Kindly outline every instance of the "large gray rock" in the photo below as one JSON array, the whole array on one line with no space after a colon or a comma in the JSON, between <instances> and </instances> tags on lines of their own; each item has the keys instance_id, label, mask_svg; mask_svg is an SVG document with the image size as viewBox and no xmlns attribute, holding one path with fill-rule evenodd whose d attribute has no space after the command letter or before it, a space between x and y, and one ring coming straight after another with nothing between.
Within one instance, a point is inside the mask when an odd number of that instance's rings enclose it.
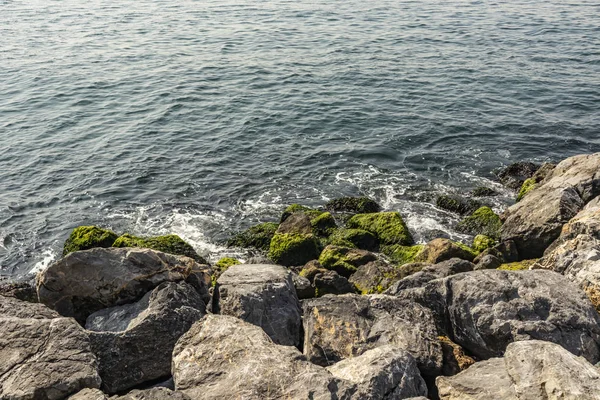
<instances>
[{"instance_id":1,"label":"large gray rock","mask_svg":"<svg viewBox=\"0 0 600 400\"><path fill-rule=\"evenodd\" d=\"M168 399L177 400L190 400L190 398L183 393L174 391L164 388L152 388L154 389L140 390L134 390L124 395L110 397L101 391L96 389L85 389L70 397L69 400L170 400Z\"/></svg>"},{"instance_id":2,"label":"large gray rock","mask_svg":"<svg viewBox=\"0 0 600 400\"><path fill-rule=\"evenodd\" d=\"M540 399L557 400L600 400L600 372L583 358L576 356L554 343L534 340L523 342L516 342L509 345L504 358L497 358L477 363L454 377L438 377L437 384L441 400L456 400L460 399L479 400L495 399L508 400L536 400Z\"/></svg>"},{"instance_id":3,"label":"large gray rock","mask_svg":"<svg viewBox=\"0 0 600 400\"><path fill-rule=\"evenodd\" d=\"M210 273L206 271L207 266L198 264L191 258L167 254L148 249L136 248L96 248L88 250L71 253L40 273L37 278L37 290L40 301L59 312L62 316L71 316L83 323L90 314L102 309L136 301L162 282L186 280L195 285L206 304L210 299L208 289L210 282Z\"/></svg>"},{"instance_id":4,"label":"large gray rock","mask_svg":"<svg viewBox=\"0 0 600 400\"><path fill-rule=\"evenodd\" d=\"M392 295L397 295L400 291L415 288L421 287L433 280L446 277L460 273L471 271L475 268L474 264L468 261L456 258L455 258L432 265L424 267L422 270L403 279L393 284L385 293Z\"/></svg>"},{"instance_id":5,"label":"large gray rock","mask_svg":"<svg viewBox=\"0 0 600 400\"><path fill-rule=\"evenodd\" d=\"M502 216L504 222L501 232L502 240L513 240L516 245L521 259L531 259L540 257L544 251L560 234L562 227L582 209L587 203L600 194L600 153L596 153L568 158L557 165L539 185L525 196L521 201L507 209Z\"/></svg>"},{"instance_id":6,"label":"large gray rock","mask_svg":"<svg viewBox=\"0 0 600 400\"><path fill-rule=\"evenodd\" d=\"M424 287L399 293L404 298L411 298L430 307L438 320L438 326L444 326L450 337L470 354L481 359L501 356L510 342L538 339L558 343L576 355L582 355L594 364L600 360L600 316L580 289L561 275L553 272L539 270L519 271L481 270L454 275L447 278L432 281Z\"/></svg>"},{"instance_id":7,"label":"large gray rock","mask_svg":"<svg viewBox=\"0 0 600 400\"><path fill-rule=\"evenodd\" d=\"M184 282L165 282L147 294L138 302L102 310L89 316L85 325L90 332L92 348L98 359L103 390L108 393L117 393L137 386L143 383L169 377L171 373L171 355L176 342L191 326L205 314L205 304L194 288Z\"/></svg>"},{"instance_id":8,"label":"large gray rock","mask_svg":"<svg viewBox=\"0 0 600 400\"><path fill-rule=\"evenodd\" d=\"M421 371L426 374L434 375L441 370L443 360L441 346L437 338L438 333L430 311L416 303L384 295L356 295L349 294L338 296L327 296L316 299L306 300L304 304L304 353L311 362L326 366L344 359L360 355L368 350L387 344L406 350L415 357Z\"/></svg>"},{"instance_id":9,"label":"large gray rock","mask_svg":"<svg viewBox=\"0 0 600 400\"><path fill-rule=\"evenodd\" d=\"M341 361L326 369L334 376L340 379L354 383L358 389L352 396L362 400L393 399L403 399L416 396L427 396L427 387L420 373L415 360L409 353L394 346L387 345L370 350L359 356Z\"/></svg>"},{"instance_id":10,"label":"large gray rock","mask_svg":"<svg viewBox=\"0 0 600 400\"><path fill-rule=\"evenodd\" d=\"M260 328L234 317L221 315L207 315L180 338L173 352L172 369L176 390L182 392L194 400L223 399L311 399L318 400L348 398L355 389L347 383L341 381L322 368L306 361L298 350L291 346L276 345Z\"/></svg>"},{"instance_id":11,"label":"large gray rock","mask_svg":"<svg viewBox=\"0 0 600 400\"><path fill-rule=\"evenodd\" d=\"M89 339L84 329L72 318L64 318L43 305L24 302L17 299L0 296L0 399L20 399L47 400L62 399L84 388L99 388L100 378L97 371L97 361L90 348Z\"/></svg>"},{"instance_id":12,"label":"large gray rock","mask_svg":"<svg viewBox=\"0 0 600 400\"><path fill-rule=\"evenodd\" d=\"M234 316L260 327L278 344L296 346L300 344L301 316L300 304L294 286L291 274L286 268L275 265L260 264L256 265L240 264L231 267L218 278L216 289L216 297L219 313Z\"/></svg>"},{"instance_id":13,"label":"large gray rock","mask_svg":"<svg viewBox=\"0 0 600 400\"><path fill-rule=\"evenodd\" d=\"M600 195L592 200L573 218L569 222L563 226L559 240L556 242L572 239L582 234L590 235L600 240Z\"/></svg>"}]
</instances>

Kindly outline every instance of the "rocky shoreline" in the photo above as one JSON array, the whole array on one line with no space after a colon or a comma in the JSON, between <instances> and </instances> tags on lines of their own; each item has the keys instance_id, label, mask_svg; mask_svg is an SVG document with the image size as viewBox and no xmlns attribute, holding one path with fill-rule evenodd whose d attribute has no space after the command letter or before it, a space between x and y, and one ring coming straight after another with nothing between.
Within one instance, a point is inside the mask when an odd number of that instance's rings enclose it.
<instances>
[{"instance_id":1,"label":"rocky shoreline","mask_svg":"<svg viewBox=\"0 0 600 400\"><path fill-rule=\"evenodd\" d=\"M500 182L515 190L516 203L497 216L484 200L496 193L488 188L477 188L466 198L439 196L437 206L463 216L456 229L475 238L469 245L441 238L417 245L399 212L385 211L369 198L336 198L317 210L294 204L283 211L279 222L262 223L232 237L227 245L251 250L254 255L244 263L227 257L211 265L176 234L145 239L92 226L77 227L65 243L63 257L38 274L35 283L0 284L0 399L146 400L157 399L507 399L600 399L600 297L600 153L571 157L557 164L515 163L497 174Z\"/></svg>"}]
</instances>

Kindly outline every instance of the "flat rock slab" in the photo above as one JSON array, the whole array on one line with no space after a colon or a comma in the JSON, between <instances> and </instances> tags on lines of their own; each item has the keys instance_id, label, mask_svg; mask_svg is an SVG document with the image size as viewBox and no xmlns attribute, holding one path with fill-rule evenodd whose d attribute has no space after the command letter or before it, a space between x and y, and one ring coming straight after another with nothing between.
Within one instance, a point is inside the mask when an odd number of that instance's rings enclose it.
<instances>
[{"instance_id":1,"label":"flat rock slab","mask_svg":"<svg viewBox=\"0 0 600 400\"><path fill-rule=\"evenodd\" d=\"M53 311L42 305L29 303L12 298L0 296L0 399L22 399L45 400L62 399L84 388L98 388L100 384L96 358L91 350L88 335L74 319L61 317Z\"/></svg>"},{"instance_id":2,"label":"flat rock slab","mask_svg":"<svg viewBox=\"0 0 600 400\"><path fill-rule=\"evenodd\" d=\"M37 290L40 301L64 316L71 316L83 323L89 315L102 309L136 301L162 282L192 280L207 303L209 299L207 283L210 283L210 277L206 270L207 266L198 264L191 258L167 254L148 249L134 248L95 248L88 250L71 253L40 273L37 278Z\"/></svg>"},{"instance_id":3,"label":"flat rock slab","mask_svg":"<svg viewBox=\"0 0 600 400\"><path fill-rule=\"evenodd\" d=\"M217 308L220 314L234 316L260 327L278 344L296 346L300 345L301 317L301 310L291 274L285 267L266 264L239 264L229 268L218 279L216 289Z\"/></svg>"},{"instance_id":4,"label":"flat rock slab","mask_svg":"<svg viewBox=\"0 0 600 400\"><path fill-rule=\"evenodd\" d=\"M310 361L319 365L327 366L347 358L358 356L371 349L388 344L407 351L415 358L422 373L434 375L441 371L443 360L441 346L437 338L438 334L433 317L430 311L417 303L385 295L362 295L347 294L339 296L326 296L316 299L306 300L304 304L304 353Z\"/></svg>"},{"instance_id":5,"label":"flat rock slab","mask_svg":"<svg viewBox=\"0 0 600 400\"><path fill-rule=\"evenodd\" d=\"M98 359L103 391L109 393L121 392L144 383L171 376L171 355L176 342L188 329L206 313L204 303L194 288L184 282L165 282L147 294L138 302L99 311L88 317L86 327L90 332L91 346Z\"/></svg>"}]
</instances>

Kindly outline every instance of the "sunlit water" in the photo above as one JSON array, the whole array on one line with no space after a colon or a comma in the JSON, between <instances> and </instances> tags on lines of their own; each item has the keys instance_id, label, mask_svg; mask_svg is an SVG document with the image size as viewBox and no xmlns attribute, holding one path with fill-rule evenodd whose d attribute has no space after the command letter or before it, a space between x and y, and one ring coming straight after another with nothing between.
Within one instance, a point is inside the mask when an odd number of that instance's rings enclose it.
<instances>
[{"instance_id":1,"label":"sunlit water","mask_svg":"<svg viewBox=\"0 0 600 400\"><path fill-rule=\"evenodd\" d=\"M419 242L441 235L467 240L452 230L456 217L435 208L432 201L439 192L465 192L481 183L502 190L492 179L491 170L515 160L554 161L583 152L600 151L600 7L597 1L339 1L105 0L0 1L0 274L20 278L51 263L60 253L63 241L74 226L94 223L122 232L149 235L175 232L193 244L199 252L213 260L228 252L219 243L232 232L260 221L277 220L285 205L295 202L316 206L337 195L370 195L388 209L401 211ZM492 203L498 210L511 202L513 194L506 191Z\"/></svg>"}]
</instances>

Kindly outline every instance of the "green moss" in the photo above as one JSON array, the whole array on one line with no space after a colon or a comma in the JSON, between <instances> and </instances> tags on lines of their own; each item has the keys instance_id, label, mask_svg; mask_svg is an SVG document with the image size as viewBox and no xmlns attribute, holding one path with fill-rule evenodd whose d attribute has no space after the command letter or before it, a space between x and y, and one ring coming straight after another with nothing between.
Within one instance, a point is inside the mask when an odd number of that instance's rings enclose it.
<instances>
[{"instance_id":1,"label":"green moss","mask_svg":"<svg viewBox=\"0 0 600 400\"><path fill-rule=\"evenodd\" d=\"M238 260L234 258L228 257L224 257L220 259L215 263L215 267L221 271L223 271L227 270L231 266L240 264L242 263Z\"/></svg>"},{"instance_id":2,"label":"green moss","mask_svg":"<svg viewBox=\"0 0 600 400\"><path fill-rule=\"evenodd\" d=\"M346 247L362 249L372 251L376 251L379 246L379 241L373 234L365 230L359 229L347 229L343 228L335 230L329 239L329 244Z\"/></svg>"},{"instance_id":3,"label":"green moss","mask_svg":"<svg viewBox=\"0 0 600 400\"><path fill-rule=\"evenodd\" d=\"M523 270L527 270L539 259L531 259L529 260L525 260L517 262L502 264L499 268L498 266L498 270L516 271Z\"/></svg>"},{"instance_id":4,"label":"green moss","mask_svg":"<svg viewBox=\"0 0 600 400\"><path fill-rule=\"evenodd\" d=\"M525 180L522 185L519 191L516 201L518 202L524 198L528 193L536 187L536 182L534 178L528 178L530 179Z\"/></svg>"},{"instance_id":5,"label":"green moss","mask_svg":"<svg viewBox=\"0 0 600 400\"><path fill-rule=\"evenodd\" d=\"M95 226L79 226L73 230L64 245L63 252L63 256L76 251L85 250L97 247L107 248L112 246L118 236L112 231Z\"/></svg>"},{"instance_id":6,"label":"green moss","mask_svg":"<svg viewBox=\"0 0 600 400\"><path fill-rule=\"evenodd\" d=\"M197 254L193 247L178 236L173 234L169 235L145 238L135 236L128 234L124 234L116 239L112 247L134 247L147 248L166 253L176 255L183 255L191 258L202 264L206 264L207 262L204 258Z\"/></svg>"},{"instance_id":7,"label":"green moss","mask_svg":"<svg viewBox=\"0 0 600 400\"><path fill-rule=\"evenodd\" d=\"M321 253L318 260L322 267L328 269L336 271L339 274L343 276L348 277L357 270L358 265L363 265L371 261L375 261L376 257L371 253L364 251L343 247L329 245Z\"/></svg>"},{"instance_id":8,"label":"green moss","mask_svg":"<svg viewBox=\"0 0 600 400\"><path fill-rule=\"evenodd\" d=\"M273 262L286 266L293 266L302 265L309 261L318 258L318 244L313 235L289 234L277 234L276 232L271 241L268 256Z\"/></svg>"},{"instance_id":9,"label":"green moss","mask_svg":"<svg viewBox=\"0 0 600 400\"><path fill-rule=\"evenodd\" d=\"M354 215L347 223L347 227L355 229L361 229L369 232L377 237L381 244L393 244L412 245L414 241L406 225L398 212L382 212L380 213L360 214Z\"/></svg>"},{"instance_id":10,"label":"green moss","mask_svg":"<svg viewBox=\"0 0 600 400\"><path fill-rule=\"evenodd\" d=\"M456 197L452 197L447 195L442 195L437 198L436 202L436 206L440 208L445 210L463 215L471 213L481 207L481 203L475 200L469 199L464 199Z\"/></svg>"},{"instance_id":11,"label":"green moss","mask_svg":"<svg viewBox=\"0 0 600 400\"><path fill-rule=\"evenodd\" d=\"M475 211L473 214L463 219L457 226L457 230L464 233L476 235L485 235L494 239L498 239L500 235L501 221L498 215L494 213L492 209L486 206L484 206Z\"/></svg>"},{"instance_id":12,"label":"green moss","mask_svg":"<svg viewBox=\"0 0 600 400\"><path fill-rule=\"evenodd\" d=\"M268 251L272 237L273 237L278 227L277 223L268 222L266 223L262 223L251 227L235 236L227 241L227 246L231 247L254 248L261 250Z\"/></svg>"},{"instance_id":13,"label":"green moss","mask_svg":"<svg viewBox=\"0 0 600 400\"><path fill-rule=\"evenodd\" d=\"M326 204L326 209L333 211L341 212L360 213L362 214L367 213L373 213L378 212L382 209L375 201L369 198L365 197L343 197L341 198L333 199Z\"/></svg>"},{"instance_id":14,"label":"green moss","mask_svg":"<svg viewBox=\"0 0 600 400\"><path fill-rule=\"evenodd\" d=\"M323 237L328 237L336 230L337 226L335 221L332 215L328 212L324 212L319 215L311 219L311 224L313 232L315 235Z\"/></svg>"},{"instance_id":15,"label":"green moss","mask_svg":"<svg viewBox=\"0 0 600 400\"><path fill-rule=\"evenodd\" d=\"M387 246L383 246L380 251L387 256L397 265L401 265L414 262L414 261L418 254L422 252L425 247L424 245L402 246L404 245L391 245Z\"/></svg>"},{"instance_id":16,"label":"green moss","mask_svg":"<svg viewBox=\"0 0 600 400\"><path fill-rule=\"evenodd\" d=\"M454 244L472 256L471 260L472 259L474 259L478 254L478 252L472 248L460 242L454 242Z\"/></svg>"},{"instance_id":17,"label":"green moss","mask_svg":"<svg viewBox=\"0 0 600 400\"><path fill-rule=\"evenodd\" d=\"M297 212L301 212L307 215L311 220L319 216L325 212L323 211L317 210L298 204L292 204L285 209L281 217L280 223L284 221L292 214Z\"/></svg>"},{"instance_id":18,"label":"green moss","mask_svg":"<svg viewBox=\"0 0 600 400\"><path fill-rule=\"evenodd\" d=\"M497 244L496 240L484 235L476 235L473 241L472 248L472 249L479 253L484 251L485 250L494 246Z\"/></svg>"}]
</instances>

